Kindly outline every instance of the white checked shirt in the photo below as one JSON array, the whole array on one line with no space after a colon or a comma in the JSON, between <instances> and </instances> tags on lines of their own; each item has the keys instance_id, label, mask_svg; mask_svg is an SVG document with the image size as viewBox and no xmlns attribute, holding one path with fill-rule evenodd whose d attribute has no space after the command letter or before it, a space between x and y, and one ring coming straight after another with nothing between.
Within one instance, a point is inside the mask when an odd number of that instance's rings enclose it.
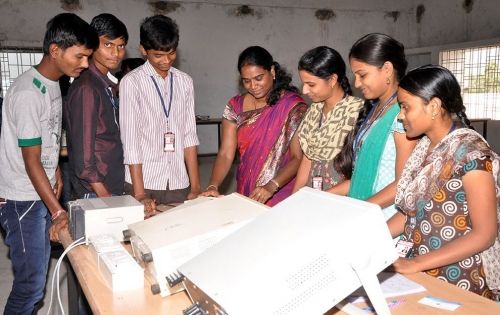
<instances>
[{"instance_id":1,"label":"white checked shirt","mask_svg":"<svg viewBox=\"0 0 500 315\"><path fill-rule=\"evenodd\" d=\"M124 164L142 164L144 188L152 190L165 190L168 184L170 190L185 188L189 186L189 179L184 160L184 149L193 146L197 146L199 142L196 132L193 80L189 75L173 67L169 71L167 76L164 80L154 69L148 61L123 77L119 87L120 105L120 122L121 136L124 152ZM168 122L169 131L175 133L175 152L163 152L164 135L167 131L167 119L159 96L151 77L155 80L162 96L167 110L170 102L170 78L173 74L173 95ZM125 181L132 184L129 168L125 166Z\"/></svg>"}]
</instances>

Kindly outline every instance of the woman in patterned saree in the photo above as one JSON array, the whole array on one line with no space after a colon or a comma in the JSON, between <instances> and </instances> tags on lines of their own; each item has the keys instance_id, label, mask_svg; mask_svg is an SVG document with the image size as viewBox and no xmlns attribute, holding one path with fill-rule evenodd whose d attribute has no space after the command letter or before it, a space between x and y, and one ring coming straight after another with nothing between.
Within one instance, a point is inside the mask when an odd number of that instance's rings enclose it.
<instances>
[{"instance_id":1,"label":"woman in patterned saree","mask_svg":"<svg viewBox=\"0 0 500 315\"><path fill-rule=\"evenodd\" d=\"M330 47L322 46L310 50L301 57L298 67L303 86L302 91L313 101L298 130L299 141L304 155L298 171L294 189L296 191L305 185L322 190L327 190L343 179L333 162L336 155L340 152L346 136L354 127L360 110L363 106L363 100L353 96L349 82L346 76L346 66L340 54Z\"/></svg>"},{"instance_id":2,"label":"woman in patterned saree","mask_svg":"<svg viewBox=\"0 0 500 315\"><path fill-rule=\"evenodd\" d=\"M213 167L211 178L208 187L201 195L208 196L219 196L218 188L227 174L238 150L240 161L237 171L237 192L260 202L272 206L289 196L292 190L295 176L302 157L302 152L295 133L307 109L306 105L295 87L291 85L291 76L275 62L267 50L258 46L252 46L244 50L239 56L238 65L242 84L247 93L231 98L224 111L222 126L222 143Z\"/></svg>"},{"instance_id":3,"label":"woman in patterned saree","mask_svg":"<svg viewBox=\"0 0 500 315\"><path fill-rule=\"evenodd\" d=\"M394 200L396 189L396 183L405 162L415 145L415 142L407 138L403 127L396 117L399 111L396 96L399 80L403 77L406 71L407 63L404 52L404 46L394 39L384 34L374 33L363 36L353 45L349 54L351 69L355 77L355 87L361 90L366 101L363 108L360 112L356 126L346 138L346 143L339 154L335 158L341 166L345 180L327 191L371 202L380 205L386 220L396 213L394 206Z\"/></svg>"},{"instance_id":4,"label":"woman in patterned saree","mask_svg":"<svg viewBox=\"0 0 500 315\"><path fill-rule=\"evenodd\" d=\"M443 67L430 65L413 70L401 81L398 96L401 108L399 116L409 136L415 137L424 135L410 156L397 185L396 206L399 211L388 223L393 236L401 234L412 246L412 257L399 259L393 264L397 272L412 273L422 271L465 289L492 299L498 299L500 286L500 250L498 222L499 217L499 158L480 135L470 128L460 93L460 86L451 72Z\"/></svg>"}]
</instances>

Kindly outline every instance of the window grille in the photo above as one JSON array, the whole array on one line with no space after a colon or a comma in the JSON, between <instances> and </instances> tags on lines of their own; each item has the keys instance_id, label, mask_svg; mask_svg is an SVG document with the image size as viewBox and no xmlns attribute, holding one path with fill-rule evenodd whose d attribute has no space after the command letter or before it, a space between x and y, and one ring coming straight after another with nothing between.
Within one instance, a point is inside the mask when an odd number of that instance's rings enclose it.
<instances>
[{"instance_id":1,"label":"window grille","mask_svg":"<svg viewBox=\"0 0 500 315\"><path fill-rule=\"evenodd\" d=\"M453 72L461 86L467 116L472 119L500 119L500 45L495 45L462 49L445 50L440 52L439 56L440 64Z\"/></svg>"},{"instance_id":2,"label":"window grille","mask_svg":"<svg viewBox=\"0 0 500 315\"><path fill-rule=\"evenodd\" d=\"M1 96L4 97L8 89L14 80L21 74L26 71L32 66L38 64L41 60L43 56L42 48L26 48L4 47L0 47L0 78Z\"/></svg>"}]
</instances>

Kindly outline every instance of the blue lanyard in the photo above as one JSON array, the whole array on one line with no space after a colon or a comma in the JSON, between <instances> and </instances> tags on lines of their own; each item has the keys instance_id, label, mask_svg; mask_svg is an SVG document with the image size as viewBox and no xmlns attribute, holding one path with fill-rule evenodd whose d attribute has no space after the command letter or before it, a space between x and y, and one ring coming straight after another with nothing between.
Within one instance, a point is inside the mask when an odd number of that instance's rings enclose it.
<instances>
[{"instance_id":1,"label":"blue lanyard","mask_svg":"<svg viewBox=\"0 0 500 315\"><path fill-rule=\"evenodd\" d=\"M395 92L386 102L382 107L382 108L372 120L371 118L375 110L378 105L378 101L373 105L368 115L362 124L358 133L355 137L353 145L353 150L355 155L355 159L362 143L361 143L363 138L373 123L382 116L382 115L397 96L397 92ZM370 124L368 122L371 120Z\"/></svg>"},{"instance_id":2,"label":"blue lanyard","mask_svg":"<svg viewBox=\"0 0 500 315\"><path fill-rule=\"evenodd\" d=\"M108 96L113 107L113 109L118 109L119 106L117 101L114 96L111 89L112 89L109 85L106 89L105 87L105 91Z\"/></svg>"},{"instance_id":3,"label":"blue lanyard","mask_svg":"<svg viewBox=\"0 0 500 315\"><path fill-rule=\"evenodd\" d=\"M119 128L119 124L116 116L116 112L118 109L119 108L118 101L113 95L111 87L107 87L106 89L105 87L105 91L108 96L113 108L113 112L115 125Z\"/></svg>"},{"instance_id":4,"label":"blue lanyard","mask_svg":"<svg viewBox=\"0 0 500 315\"><path fill-rule=\"evenodd\" d=\"M448 132L448 134L449 134L455 130L456 128L455 122L452 122L452 124Z\"/></svg>"},{"instance_id":5,"label":"blue lanyard","mask_svg":"<svg viewBox=\"0 0 500 315\"><path fill-rule=\"evenodd\" d=\"M166 108L165 103L159 88L153 76L150 76L155 86L157 92L162 104L163 110L167 119L168 120L170 113L172 100L173 98L173 73L170 73L170 96L168 109Z\"/></svg>"}]
</instances>

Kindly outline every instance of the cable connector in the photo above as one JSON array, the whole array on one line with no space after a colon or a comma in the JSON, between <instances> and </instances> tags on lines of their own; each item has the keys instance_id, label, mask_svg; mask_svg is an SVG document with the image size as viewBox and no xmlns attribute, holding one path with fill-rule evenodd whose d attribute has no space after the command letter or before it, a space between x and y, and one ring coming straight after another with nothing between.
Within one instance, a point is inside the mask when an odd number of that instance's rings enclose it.
<instances>
[{"instance_id":1,"label":"cable connector","mask_svg":"<svg viewBox=\"0 0 500 315\"><path fill-rule=\"evenodd\" d=\"M184 280L184 276L178 272L174 272L166 276L166 279L168 284L171 288L180 283Z\"/></svg>"}]
</instances>

